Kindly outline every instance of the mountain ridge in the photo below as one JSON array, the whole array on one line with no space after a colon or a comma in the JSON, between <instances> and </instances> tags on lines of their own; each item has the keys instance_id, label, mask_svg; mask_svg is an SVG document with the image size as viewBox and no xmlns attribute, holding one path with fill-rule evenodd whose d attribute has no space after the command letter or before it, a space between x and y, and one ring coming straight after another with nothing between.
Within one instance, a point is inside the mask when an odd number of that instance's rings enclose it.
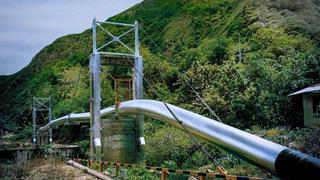
<instances>
[{"instance_id":1,"label":"mountain ridge","mask_svg":"<svg viewBox=\"0 0 320 180\"><path fill-rule=\"evenodd\" d=\"M173 64L183 73L194 87L215 111L228 123L242 128L258 124L265 126L283 124L290 122L294 115L290 115L297 107L296 103L286 97L286 93L320 81L319 76L319 47L320 33L319 0L284 0L254 1L222 0L218 1L200 0L187 1L161 0L146 0L116 16L109 18L110 21L132 22L136 19L143 28L163 52L159 51L144 33L140 31L141 53L145 58L145 74L154 84L163 97L168 101L193 110L198 113L209 115L206 109L202 108L200 103L183 82L177 77L179 76L171 66ZM1 111L0 128L10 131L17 131L31 125L31 98L52 96L55 116L57 116L75 111L79 112L88 110L88 102L82 99L88 99L88 69L80 67L88 64L88 58L84 54L86 36L91 41L91 33L89 29L81 33L69 35L59 38L36 54L31 63L17 73L7 76L0 76L1 101L0 106ZM113 104L111 80L104 80L103 85L103 105ZM75 98L73 97L77 76L81 68L83 75ZM243 62L238 62L238 45L243 52ZM146 87L146 98L156 98L148 87ZM107 35L100 33L98 37L99 43ZM161 77L158 72L162 72L165 76ZM237 43L240 34L240 44ZM91 43L87 48L91 49ZM270 89L267 88L270 83Z\"/></svg>"}]
</instances>

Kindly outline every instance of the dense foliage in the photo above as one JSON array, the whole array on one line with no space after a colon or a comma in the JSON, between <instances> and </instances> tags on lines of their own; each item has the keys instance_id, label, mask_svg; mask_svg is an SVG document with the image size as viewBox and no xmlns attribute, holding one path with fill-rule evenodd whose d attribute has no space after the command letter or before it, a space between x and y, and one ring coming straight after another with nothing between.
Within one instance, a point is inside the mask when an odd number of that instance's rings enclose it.
<instances>
[{"instance_id":1,"label":"dense foliage","mask_svg":"<svg viewBox=\"0 0 320 180\"><path fill-rule=\"evenodd\" d=\"M115 16L110 20L124 22L131 22L136 18L140 23L141 52L145 62L145 75L165 101L184 107L205 115L210 115L193 93L183 79L187 80L199 93L211 107L226 123L243 128L258 124L265 126L271 126L288 123L294 125L301 119L296 112L295 103L286 95L300 88L319 82L320 64L317 40L319 29L312 13L306 13L311 7L312 11L318 10L318 4L307 1L302 2L285 0L260 2L254 1L223 0L217 1L176 1L147 0L119 15ZM15 131L30 124L31 111L30 106L32 96L41 97L52 96L54 115L59 116L67 113L88 111L89 103L83 99L89 99L88 69L83 67L88 65L88 55L91 48L91 37L89 37L88 53L84 53L87 37L92 35L90 31L86 31L80 34L71 35L60 38L37 54L29 65L21 71L13 75L1 77L1 117L0 121L1 129ZM112 81L108 75L120 70L109 68L103 68L102 94L103 106L113 105ZM146 84L146 98L159 99ZM98 43L102 43L107 36L104 32L98 32ZM300 20L287 19L289 12ZM114 32L125 30L108 26ZM75 92L80 69L80 80ZM239 56L239 47L241 51L241 60ZM133 39L127 38L123 41L129 41Z\"/></svg>"}]
</instances>

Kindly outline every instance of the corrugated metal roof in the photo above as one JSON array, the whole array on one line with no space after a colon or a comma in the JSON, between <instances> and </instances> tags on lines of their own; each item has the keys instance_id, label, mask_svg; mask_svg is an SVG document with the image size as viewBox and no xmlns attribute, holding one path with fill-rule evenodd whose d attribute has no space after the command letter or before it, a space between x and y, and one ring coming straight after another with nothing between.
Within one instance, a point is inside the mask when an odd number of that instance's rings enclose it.
<instances>
[{"instance_id":1,"label":"corrugated metal roof","mask_svg":"<svg viewBox=\"0 0 320 180\"><path fill-rule=\"evenodd\" d=\"M287 96L290 96L296 95L312 92L319 92L320 94L320 83L318 84L317 84L307 87L296 92L292 93Z\"/></svg>"}]
</instances>

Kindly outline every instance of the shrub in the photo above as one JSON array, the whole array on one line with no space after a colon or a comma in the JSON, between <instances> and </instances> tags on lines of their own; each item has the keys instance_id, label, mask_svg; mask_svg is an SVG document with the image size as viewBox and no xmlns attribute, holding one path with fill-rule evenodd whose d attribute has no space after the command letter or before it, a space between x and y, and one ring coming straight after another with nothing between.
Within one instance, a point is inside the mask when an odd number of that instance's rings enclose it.
<instances>
[{"instance_id":1,"label":"shrub","mask_svg":"<svg viewBox=\"0 0 320 180\"><path fill-rule=\"evenodd\" d=\"M166 161L173 161L179 165L180 165L187 159L189 155L189 151L192 147L192 144L190 140L187 135L180 131L175 128L169 127L159 129L153 136L147 137L146 141L148 145L146 146L145 151L146 156L147 164L153 166L158 166L162 164Z\"/></svg>"}]
</instances>

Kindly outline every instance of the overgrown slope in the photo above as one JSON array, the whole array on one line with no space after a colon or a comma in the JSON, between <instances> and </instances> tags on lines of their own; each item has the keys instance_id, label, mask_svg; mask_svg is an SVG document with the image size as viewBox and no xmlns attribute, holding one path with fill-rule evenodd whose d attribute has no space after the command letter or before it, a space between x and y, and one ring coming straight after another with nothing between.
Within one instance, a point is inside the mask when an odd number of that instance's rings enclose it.
<instances>
[{"instance_id":1,"label":"overgrown slope","mask_svg":"<svg viewBox=\"0 0 320 180\"><path fill-rule=\"evenodd\" d=\"M166 101L205 115L210 116L207 110L201 106L200 102L195 95L177 73L177 69L226 123L242 128L254 125L271 126L284 124L293 126L299 118L298 106L286 95L296 90L320 81L319 37L320 31L319 0L271 0L267 1L209 0L146 0L120 15L115 16L110 20L131 23L136 19L140 24L141 53L144 58L145 66L144 70L146 78L150 80ZM77 112L88 111L89 103L89 90L88 69L80 66L86 67L88 63L88 56L84 52L87 35L90 43L92 33L88 30L80 34L70 35L60 38L40 51L28 66L14 75L0 77L0 128L9 131L18 131L31 124L31 98L51 96L53 100L53 110L56 117L72 111ZM113 104L112 84L106 72L117 71L106 67L103 72L103 83L102 104L105 106ZM146 84L146 98L158 99ZM77 91L74 91L80 69L82 70ZM102 32L97 35L100 43L107 35ZM241 50L241 62L238 56L239 46ZM147 37L144 31L149 35L152 41ZM91 50L91 43L87 49Z\"/></svg>"}]
</instances>

